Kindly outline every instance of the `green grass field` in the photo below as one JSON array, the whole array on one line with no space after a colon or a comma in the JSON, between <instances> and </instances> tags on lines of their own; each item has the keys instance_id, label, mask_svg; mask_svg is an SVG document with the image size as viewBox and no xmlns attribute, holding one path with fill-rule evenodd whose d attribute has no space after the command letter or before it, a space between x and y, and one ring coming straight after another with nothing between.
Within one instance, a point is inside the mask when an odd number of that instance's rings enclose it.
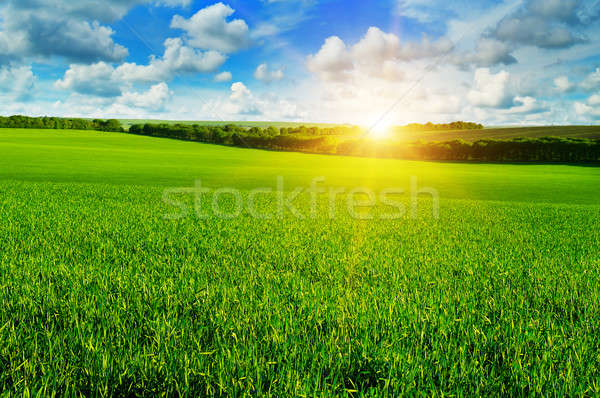
<instances>
[{"instance_id":1,"label":"green grass field","mask_svg":"<svg viewBox=\"0 0 600 398\"><path fill-rule=\"evenodd\" d=\"M244 396L554 395L593 396L600 394L600 183L600 168L579 166L434 163L312 155L251 150L111 133L70 131L0 130L0 390L12 395ZM381 204L371 209L374 220L358 220L342 210L331 220L327 203L319 196L314 217L298 218L288 214L260 220L243 211L237 218L165 218L176 210L162 200L166 188L191 187L197 179L210 188L237 188L247 200L255 187L275 187L278 176L284 178L286 194L318 177L325 177L325 187L363 187L378 192L391 187L409 190L411 179L440 193L439 219L432 215L433 202L426 194L419 198L417 216L385 221L377 217L390 210ZM275 193L262 195L257 203L262 215L277 214ZM310 195L301 194L295 202L302 214L309 214ZM411 202L408 194L395 198L408 209ZM192 206L192 196L178 195L182 205ZM347 201L339 197L335 205L343 209ZM227 197L219 205L233 206Z\"/></svg>"}]
</instances>

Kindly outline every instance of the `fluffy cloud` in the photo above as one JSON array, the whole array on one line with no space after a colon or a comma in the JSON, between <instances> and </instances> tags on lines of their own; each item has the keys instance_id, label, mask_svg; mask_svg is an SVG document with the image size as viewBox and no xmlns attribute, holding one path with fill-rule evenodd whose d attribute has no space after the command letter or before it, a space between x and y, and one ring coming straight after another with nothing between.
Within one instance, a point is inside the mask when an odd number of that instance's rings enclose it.
<instances>
[{"instance_id":1,"label":"fluffy cloud","mask_svg":"<svg viewBox=\"0 0 600 398\"><path fill-rule=\"evenodd\" d=\"M126 92L118 99L118 103L136 108L142 108L156 111L163 110L168 100L171 98L172 94L167 84L165 83L160 83L153 86L146 92L139 93L137 92Z\"/></svg>"},{"instance_id":2,"label":"fluffy cloud","mask_svg":"<svg viewBox=\"0 0 600 398\"><path fill-rule=\"evenodd\" d=\"M36 78L33 73L30 66L23 66L13 67L8 66L0 68L0 96L18 99L24 99L30 95L34 88L36 80Z\"/></svg>"},{"instance_id":3,"label":"fluffy cloud","mask_svg":"<svg viewBox=\"0 0 600 398\"><path fill-rule=\"evenodd\" d=\"M569 78L566 76L560 76L554 79L554 81L555 87L557 91L561 93L565 93L570 92L574 90L576 86L570 82Z\"/></svg>"},{"instance_id":4,"label":"fluffy cloud","mask_svg":"<svg viewBox=\"0 0 600 398\"><path fill-rule=\"evenodd\" d=\"M250 42L248 26L244 20L236 19L229 22L227 20L235 11L230 7L222 3L217 3L199 11L189 19L177 15L172 18L171 27L175 29L180 29L186 32L188 44L196 48L210 50L215 50L226 53L232 53L247 47Z\"/></svg>"},{"instance_id":5,"label":"fluffy cloud","mask_svg":"<svg viewBox=\"0 0 600 398\"><path fill-rule=\"evenodd\" d=\"M163 56L160 58L153 57L148 65L139 65L130 63L126 63L118 67L115 72L120 80L138 82L156 82L170 79L176 75L185 74L206 73L213 72L225 63L227 57L220 53L215 51L202 52L185 46L180 38L172 38L165 41L165 50Z\"/></svg>"},{"instance_id":6,"label":"fluffy cloud","mask_svg":"<svg viewBox=\"0 0 600 398\"><path fill-rule=\"evenodd\" d=\"M213 72L225 62L226 56L214 51L203 52L184 46L180 38L175 39L166 39L165 44L165 52L161 58L152 57L148 65L139 65L132 63L126 63L115 68L107 63L101 62L89 65L82 65L74 64L67 70L63 79L56 82L55 86L60 89L71 90L80 94L107 97L115 97L121 95L124 86L129 86L134 83L154 83L168 81L177 75Z\"/></svg>"},{"instance_id":7,"label":"fluffy cloud","mask_svg":"<svg viewBox=\"0 0 600 398\"><path fill-rule=\"evenodd\" d=\"M8 0L5 6L0 9L0 56L0 62L18 61L25 58L48 59L54 56L64 57L73 62L88 63L101 61L116 62L123 60L128 54L128 50L113 41L114 31L109 27L101 24L113 22L121 18L133 7L140 4L148 4L177 6L190 4L190 0L165 0L161 1L145 0L109 0L100 2L93 0Z\"/></svg>"},{"instance_id":8,"label":"fluffy cloud","mask_svg":"<svg viewBox=\"0 0 600 398\"><path fill-rule=\"evenodd\" d=\"M584 90L591 91L593 90L600 89L600 68L597 68L595 71L588 75L585 79L581 84L581 86Z\"/></svg>"},{"instance_id":9,"label":"fluffy cloud","mask_svg":"<svg viewBox=\"0 0 600 398\"><path fill-rule=\"evenodd\" d=\"M596 94L594 95L592 95L588 100L588 104L592 106L600 106L600 95Z\"/></svg>"},{"instance_id":10,"label":"fluffy cloud","mask_svg":"<svg viewBox=\"0 0 600 398\"><path fill-rule=\"evenodd\" d=\"M394 34L386 33L375 27L370 27L365 35L352 49L352 54L355 62L374 64L381 64L387 61L409 61L418 59L434 57L448 53L454 48L453 43L446 39L441 39L437 41L433 42L426 38L419 42L411 42L401 43L400 38Z\"/></svg>"},{"instance_id":11,"label":"fluffy cloud","mask_svg":"<svg viewBox=\"0 0 600 398\"><path fill-rule=\"evenodd\" d=\"M66 90L71 90L78 93L86 95L91 95L103 97L115 97L121 95L120 81L114 77L114 68L110 65L104 62L100 62L92 65L81 65L73 64L65 73L63 79L56 82L55 87Z\"/></svg>"},{"instance_id":12,"label":"fluffy cloud","mask_svg":"<svg viewBox=\"0 0 600 398\"><path fill-rule=\"evenodd\" d=\"M474 83L472 89L467 93L467 98L473 106L480 108L492 110L499 115L533 115L542 113L549 110L548 105L531 96L518 95L519 89L518 87L519 83L518 79L512 79L510 73L503 71L493 74L488 68L483 68L475 70Z\"/></svg>"},{"instance_id":13,"label":"fluffy cloud","mask_svg":"<svg viewBox=\"0 0 600 398\"><path fill-rule=\"evenodd\" d=\"M308 69L319 76L323 80L327 81L334 80L344 80L345 73L353 68L353 61L344 42L337 35L326 39L324 44L316 55L309 55L307 62Z\"/></svg>"},{"instance_id":14,"label":"fluffy cloud","mask_svg":"<svg viewBox=\"0 0 600 398\"><path fill-rule=\"evenodd\" d=\"M533 15L541 17L563 21L572 25L582 23L578 10L582 3L582 0L531 0L526 3L525 8Z\"/></svg>"},{"instance_id":15,"label":"fluffy cloud","mask_svg":"<svg viewBox=\"0 0 600 398\"><path fill-rule=\"evenodd\" d=\"M238 101L250 98L251 97L251 93L249 89L241 82L237 82L232 84L231 88L231 92L230 99L234 101Z\"/></svg>"},{"instance_id":16,"label":"fluffy cloud","mask_svg":"<svg viewBox=\"0 0 600 398\"><path fill-rule=\"evenodd\" d=\"M27 57L42 57L61 56L77 62L90 62L102 60L109 61L118 61L124 59L128 54L127 49L113 41L112 36L114 32L111 28L100 25L97 21L91 22L57 14L44 12L29 12L13 13L10 7L4 10L3 24L0 30L0 46L5 56L18 60ZM16 42L12 42L13 38L17 38Z\"/></svg>"},{"instance_id":17,"label":"fluffy cloud","mask_svg":"<svg viewBox=\"0 0 600 398\"><path fill-rule=\"evenodd\" d=\"M515 106L503 111L504 113L513 114L529 115L541 113L548 111L548 106L545 104L540 102L535 98L527 96L528 97L520 97L518 96L514 98L514 102Z\"/></svg>"},{"instance_id":18,"label":"fluffy cloud","mask_svg":"<svg viewBox=\"0 0 600 398\"><path fill-rule=\"evenodd\" d=\"M471 104L478 107L489 108L507 108L514 104L513 97L509 91L509 84L510 74L505 71L500 72L496 74L491 73L489 69L485 68L475 70L474 88L469 92L467 97Z\"/></svg>"},{"instance_id":19,"label":"fluffy cloud","mask_svg":"<svg viewBox=\"0 0 600 398\"><path fill-rule=\"evenodd\" d=\"M522 17L513 17L505 19L496 27L493 35L500 40L518 44L535 46L548 49L557 48L566 48L581 43L585 42L584 38L577 36L565 27L558 26L554 26L550 23L537 17L528 16Z\"/></svg>"},{"instance_id":20,"label":"fluffy cloud","mask_svg":"<svg viewBox=\"0 0 600 398\"><path fill-rule=\"evenodd\" d=\"M576 114L589 120L600 120L600 95L593 95L584 102L575 102L574 107Z\"/></svg>"},{"instance_id":21,"label":"fluffy cloud","mask_svg":"<svg viewBox=\"0 0 600 398\"><path fill-rule=\"evenodd\" d=\"M263 114L259 106L259 102L257 98L255 98L251 91L241 82L232 83L231 89L231 93L228 100L219 104L220 109L215 110L220 114L235 115L242 117L251 116L257 116Z\"/></svg>"},{"instance_id":22,"label":"fluffy cloud","mask_svg":"<svg viewBox=\"0 0 600 398\"><path fill-rule=\"evenodd\" d=\"M120 96L113 98L95 97L87 95L73 94L65 101L58 101L53 104L47 104L40 112L45 113L52 111L54 114L70 117L115 118L133 118L148 119L162 116L165 118L169 117L166 113L173 98L173 94L166 83L159 83L150 87L146 90L125 89Z\"/></svg>"},{"instance_id":23,"label":"fluffy cloud","mask_svg":"<svg viewBox=\"0 0 600 398\"><path fill-rule=\"evenodd\" d=\"M220 119L235 120L244 120L260 118L264 120L299 120L307 116L301 109L299 105L280 98L275 95L269 95L255 96L249 88L241 82L236 82L232 84L229 97L223 100L214 100L209 102L202 107L202 111L208 114L214 115L218 115Z\"/></svg>"},{"instance_id":24,"label":"fluffy cloud","mask_svg":"<svg viewBox=\"0 0 600 398\"><path fill-rule=\"evenodd\" d=\"M269 68L268 64L264 63L259 65L254 73L254 77L258 80L268 83L282 80L284 77L284 73L282 69L272 70Z\"/></svg>"},{"instance_id":25,"label":"fluffy cloud","mask_svg":"<svg viewBox=\"0 0 600 398\"><path fill-rule=\"evenodd\" d=\"M412 42L402 43L399 37L394 34L386 33L375 27L370 27L362 39L350 48L339 37L334 36L327 39L317 54L310 55L307 60L308 69L321 79L327 81L345 81L353 75L364 76L394 81L402 78L404 74L401 68L402 63L444 55L450 52L454 47L450 40L443 39L433 42L425 38L418 42Z\"/></svg>"},{"instance_id":26,"label":"fluffy cloud","mask_svg":"<svg viewBox=\"0 0 600 398\"><path fill-rule=\"evenodd\" d=\"M518 62L515 57L511 55L512 48L507 44L494 39L486 38L481 38L478 43L474 52L462 54L454 58L454 62L459 65L468 66L490 67L496 65L510 65Z\"/></svg>"},{"instance_id":27,"label":"fluffy cloud","mask_svg":"<svg viewBox=\"0 0 600 398\"><path fill-rule=\"evenodd\" d=\"M586 36L581 32L584 26L589 23L591 19L596 19L593 15L589 13L583 1L577 0L526 0L523 6L515 12L500 21L490 34L499 40L517 45L525 45L534 46L545 49L555 49L568 48L587 41Z\"/></svg>"},{"instance_id":28,"label":"fluffy cloud","mask_svg":"<svg viewBox=\"0 0 600 398\"><path fill-rule=\"evenodd\" d=\"M41 11L48 12L49 10L56 14L72 17L90 20L97 20L103 22L113 22L123 17L132 8L138 5L148 4L159 6L186 6L190 4L192 0L104 0L102 1L92 0L9 0L9 2L16 11Z\"/></svg>"},{"instance_id":29,"label":"fluffy cloud","mask_svg":"<svg viewBox=\"0 0 600 398\"><path fill-rule=\"evenodd\" d=\"M214 80L216 82L227 82L231 81L233 77L231 73L232 72L225 71L215 75Z\"/></svg>"}]
</instances>

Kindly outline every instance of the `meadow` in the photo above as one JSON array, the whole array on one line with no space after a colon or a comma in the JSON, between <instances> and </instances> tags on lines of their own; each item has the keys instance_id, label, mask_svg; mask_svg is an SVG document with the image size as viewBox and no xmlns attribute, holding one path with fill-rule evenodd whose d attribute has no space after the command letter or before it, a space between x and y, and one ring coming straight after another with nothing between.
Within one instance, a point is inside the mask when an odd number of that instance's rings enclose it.
<instances>
[{"instance_id":1,"label":"meadow","mask_svg":"<svg viewBox=\"0 0 600 398\"><path fill-rule=\"evenodd\" d=\"M204 396L336 396L549 395L594 396L600 394L600 202L600 168L589 166L443 163L330 156L253 150L115 133L79 131L0 129L0 389L8 395L45 396ZM323 176L325 188L409 189L411 179L440 193L439 218L431 211L435 203L426 195L419 197L417 217L408 214L396 219L359 220L342 211L332 220L326 201L319 201L313 217L298 218L290 214L257 220L245 211L235 218L164 217L176 210L163 200L165 189L191 187L198 181L210 188L235 187L246 199L253 188L274 187L279 176L289 192ZM263 215L276 214L274 196L266 194L257 201ZM302 193L295 202L303 214L309 214L310 198ZM181 193L179 201L190 209L195 198ZM390 210L379 204L369 210L375 217ZM399 195L397 200L409 207L409 195Z\"/></svg>"}]
</instances>

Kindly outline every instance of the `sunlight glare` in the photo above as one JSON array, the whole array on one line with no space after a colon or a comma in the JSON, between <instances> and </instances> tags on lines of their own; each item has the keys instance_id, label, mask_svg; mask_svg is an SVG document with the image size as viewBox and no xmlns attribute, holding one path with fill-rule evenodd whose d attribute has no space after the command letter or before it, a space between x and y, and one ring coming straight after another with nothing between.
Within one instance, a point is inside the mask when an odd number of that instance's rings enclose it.
<instances>
[{"instance_id":1,"label":"sunlight glare","mask_svg":"<svg viewBox=\"0 0 600 398\"><path fill-rule=\"evenodd\" d=\"M369 136L374 139L380 140L384 139L389 138L391 131L392 126L388 123L382 122L374 126L369 133Z\"/></svg>"}]
</instances>

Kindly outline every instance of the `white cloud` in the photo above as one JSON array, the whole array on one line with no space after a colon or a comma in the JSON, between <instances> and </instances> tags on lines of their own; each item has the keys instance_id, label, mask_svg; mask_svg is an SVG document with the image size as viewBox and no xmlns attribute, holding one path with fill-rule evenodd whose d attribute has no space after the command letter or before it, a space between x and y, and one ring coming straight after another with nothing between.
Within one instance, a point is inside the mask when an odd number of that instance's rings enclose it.
<instances>
[{"instance_id":1,"label":"white cloud","mask_svg":"<svg viewBox=\"0 0 600 398\"><path fill-rule=\"evenodd\" d=\"M200 112L208 116L212 119L229 120L270 120L277 121L286 120L295 121L304 119L308 117L299 104L281 98L273 94L264 94L256 97L249 88L241 82L234 82L231 87L229 97L218 99L213 99L207 102L200 107Z\"/></svg>"},{"instance_id":2,"label":"white cloud","mask_svg":"<svg viewBox=\"0 0 600 398\"><path fill-rule=\"evenodd\" d=\"M399 37L391 33L386 33L375 27L370 27L365 35L352 49L353 58L355 62L364 63L366 62L381 63L386 60L394 59L400 56L400 41Z\"/></svg>"},{"instance_id":3,"label":"white cloud","mask_svg":"<svg viewBox=\"0 0 600 398\"><path fill-rule=\"evenodd\" d=\"M560 76L554 79L555 88L556 88L558 92L563 93L571 92L576 86L570 82L568 76Z\"/></svg>"},{"instance_id":4,"label":"white cloud","mask_svg":"<svg viewBox=\"0 0 600 398\"><path fill-rule=\"evenodd\" d=\"M154 82L168 80L176 75L185 74L206 73L213 72L225 63L227 57L220 53L215 51L210 51L202 52L185 46L180 38L173 38L165 40L165 52L161 58L153 57L148 65L139 65L130 63L126 63L118 67L115 72L120 80L139 82Z\"/></svg>"},{"instance_id":5,"label":"white cloud","mask_svg":"<svg viewBox=\"0 0 600 398\"><path fill-rule=\"evenodd\" d=\"M386 61L408 61L425 58L435 57L446 54L453 49L453 44L445 38L432 42L426 36L419 42L408 42L402 43L399 37L391 33L386 33L375 27L370 27L364 37L357 43L353 46L352 51L354 61L359 63L380 64Z\"/></svg>"},{"instance_id":6,"label":"white cloud","mask_svg":"<svg viewBox=\"0 0 600 398\"><path fill-rule=\"evenodd\" d=\"M576 0L525 0L521 8L501 20L494 29L490 32L492 36L502 41L509 42L516 45L533 46L545 49L558 49L567 48L589 41L584 32L587 24L593 16L589 14L584 1Z\"/></svg>"},{"instance_id":7,"label":"white cloud","mask_svg":"<svg viewBox=\"0 0 600 398\"><path fill-rule=\"evenodd\" d=\"M565 27L554 25L541 18L532 16L525 16L519 17L515 16L501 21L493 33L493 36L500 40L517 44L530 45L548 49L557 48L566 48L581 43L585 42L585 38L575 34Z\"/></svg>"},{"instance_id":8,"label":"white cloud","mask_svg":"<svg viewBox=\"0 0 600 398\"><path fill-rule=\"evenodd\" d=\"M282 69L272 70L269 68L268 64L264 63L259 65L254 73L254 77L258 80L268 83L282 80L284 77L284 73Z\"/></svg>"},{"instance_id":9,"label":"white cloud","mask_svg":"<svg viewBox=\"0 0 600 398\"><path fill-rule=\"evenodd\" d=\"M171 24L171 28L184 30L187 34L187 40L190 45L196 48L208 50L214 50L226 53L232 53L248 47L250 42L249 35L249 28L245 21L241 19L236 19L229 22L226 20L236 11L221 2L205 8L199 11L189 19L177 15L173 17Z\"/></svg>"},{"instance_id":10,"label":"white cloud","mask_svg":"<svg viewBox=\"0 0 600 398\"><path fill-rule=\"evenodd\" d=\"M576 114L589 120L600 120L600 95L593 95L584 102L575 102L574 107Z\"/></svg>"},{"instance_id":11,"label":"white cloud","mask_svg":"<svg viewBox=\"0 0 600 398\"><path fill-rule=\"evenodd\" d=\"M594 107L585 103L577 102L574 105L575 111L578 115L584 117L588 119L596 120L600 120L600 107Z\"/></svg>"},{"instance_id":12,"label":"white cloud","mask_svg":"<svg viewBox=\"0 0 600 398\"><path fill-rule=\"evenodd\" d=\"M138 118L142 119L159 118L168 118L168 109L173 99L173 94L166 83L159 83L150 87L146 90L125 89L122 95L114 98L96 97L74 93L64 101L57 101L52 104L45 104L37 114L47 114L51 112L56 115L68 117L113 118Z\"/></svg>"},{"instance_id":13,"label":"white cloud","mask_svg":"<svg viewBox=\"0 0 600 398\"><path fill-rule=\"evenodd\" d=\"M405 74L402 67L406 63L418 60L442 56L452 51L453 45L449 40L443 39L433 42L425 37L419 42L412 42L402 43L399 37L391 33L386 33L375 27L370 27L364 37L350 48L337 36L329 37L325 42L317 54L311 55L307 58L308 69L324 81L344 81L352 77L361 78L366 76L391 81L401 80Z\"/></svg>"},{"instance_id":14,"label":"white cloud","mask_svg":"<svg viewBox=\"0 0 600 398\"><path fill-rule=\"evenodd\" d=\"M458 55L453 59L458 65L469 66L490 67L498 64L509 65L517 63L517 61L515 57L511 55L512 49L509 45L494 39L486 38L480 38L474 51Z\"/></svg>"},{"instance_id":15,"label":"white cloud","mask_svg":"<svg viewBox=\"0 0 600 398\"><path fill-rule=\"evenodd\" d=\"M214 80L216 82L227 82L231 81L233 77L231 73L232 72L225 71L215 75Z\"/></svg>"},{"instance_id":16,"label":"white cloud","mask_svg":"<svg viewBox=\"0 0 600 398\"><path fill-rule=\"evenodd\" d=\"M600 89L600 68L597 68L595 71L588 75L585 79L581 84L581 87L585 90L591 91L593 90Z\"/></svg>"},{"instance_id":17,"label":"white cloud","mask_svg":"<svg viewBox=\"0 0 600 398\"><path fill-rule=\"evenodd\" d=\"M527 96L528 97L520 97L518 96L514 98L515 106L503 111L504 112L510 114L524 114L528 115L540 113L544 112L548 110L548 108L545 104L541 103L535 98Z\"/></svg>"},{"instance_id":18,"label":"white cloud","mask_svg":"<svg viewBox=\"0 0 600 398\"><path fill-rule=\"evenodd\" d=\"M6 97L19 99L23 99L32 93L37 79L36 78L32 71L31 66L18 66L14 67L6 66L0 68L0 97Z\"/></svg>"},{"instance_id":19,"label":"white cloud","mask_svg":"<svg viewBox=\"0 0 600 398\"><path fill-rule=\"evenodd\" d=\"M308 69L319 76L323 80L327 81L332 80L343 80L346 72L353 68L353 61L344 42L337 36L326 38L325 42L318 53L314 55L309 55L307 62Z\"/></svg>"},{"instance_id":20,"label":"white cloud","mask_svg":"<svg viewBox=\"0 0 600 398\"><path fill-rule=\"evenodd\" d=\"M47 60L54 56L62 57L76 63L89 63L101 61L112 62L122 61L128 54L128 50L113 40L114 32L106 23L112 23L122 18L134 6L144 4L170 6L182 6L191 4L191 0L109 0L103 1L87 0L5 0L5 6L0 8L0 63L4 63L31 58L38 60Z\"/></svg>"},{"instance_id":21,"label":"white cloud","mask_svg":"<svg viewBox=\"0 0 600 398\"><path fill-rule=\"evenodd\" d=\"M115 97L121 95L120 82L114 76L114 68L110 65L103 62L90 65L83 65L73 64L65 73L63 79L55 82L55 87L65 90L71 90L80 94L91 95L106 97Z\"/></svg>"},{"instance_id":22,"label":"white cloud","mask_svg":"<svg viewBox=\"0 0 600 398\"><path fill-rule=\"evenodd\" d=\"M146 92L139 93L137 92L126 92L119 98L117 102L124 105L151 110L163 110L168 100L171 98L172 94L167 84L163 82L153 86Z\"/></svg>"},{"instance_id":23,"label":"white cloud","mask_svg":"<svg viewBox=\"0 0 600 398\"><path fill-rule=\"evenodd\" d=\"M241 82L237 82L232 84L231 88L231 92L230 99L236 101L244 99L251 97L251 93L249 89Z\"/></svg>"},{"instance_id":24,"label":"white cloud","mask_svg":"<svg viewBox=\"0 0 600 398\"><path fill-rule=\"evenodd\" d=\"M588 100L588 104L592 106L596 106L600 105L600 95L598 94L594 94L596 95L592 95Z\"/></svg>"},{"instance_id":25,"label":"white cloud","mask_svg":"<svg viewBox=\"0 0 600 398\"><path fill-rule=\"evenodd\" d=\"M165 40L165 51L162 58L152 57L148 65L139 65L132 63L125 63L115 68L111 65L104 62L87 65L72 64L65 74L62 80L56 81L55 86L60 89L71 90L80 94L107 97L115 97L121 95L124 87L128 87L135 83L157 83L171 80L175 76L185 74L192 74L213 72L225 62L226 57L218 52L212 51L203 52L184 46L180 38Z\"/></svg>"},{"instance_id":26,"label":"white cloud","mask_svg":"<svg viewBox=\"0 0 600 398\"><path fill-rule=\"evenodd\" d=\"M528 11L533 14L541 17L561 20L572 24L581 22L578 15L578 8L581 2L578 0L529 0L525 6Z\"/></svg>"},{"instance_id":27,"label":"white cloud","mask_svg":"<svg viewBox=\"0 0 600 398\"><path fill-rule=\"evenodd\" d=\"M229 97L229 100L224 102L219 112L223 112L230 115L239 115L243 117L251 115L261 115L262 113L260 108L258 99L254 97L250 90L241 82L232 83L231 89L231 93Z\"/></svg>"},{"instance_id":28,"label":"white cloud","mask_svg":"<svg viewBox=\"0 0 600 398\"><path fill-rule=\"evenodd\" d=\"M496 74L492 74L489 69L485 68L475 70L474 85L473 89L469 92L467 97L471 104L478 107L501 108L507 108L513 104L513 96L508 92L510 75L507 71L502 71Z\"/></svg>"},{"instance_id":29,"label":"white cloud","mask_svg":"<svg viewBox=\"0 0 600 398\"><path fill-rule=\"evenodd\" d=\"M96 21L91 22L67 16L45 11L35 12L16 12L10 7L3 9L3 15L0 19L4 21L0 35L0 47L3 51L4 57L17 60L29 57L38 57L49 58L53 56L61 56L77 62L90 62L102 60L109 61L118 61L124 59L128 54L128 49L114 42L112 37L114 32L111 28L101 25Z\"/></svg>"},{"instance_id":30,"label":"white cloud","mask_svg":"<svg viewBox=\"0 0 600 398\"><path fill-rule=\"evenodd\" d=\"M16 11L37 11L52 12L56 14L105 22L113 22L120 19L125 16L130 9L136 6L145 4L157 6L167 6L172 7L187 6L191 4L191 0L104 0L102 1L94 0L8 0L8 3L13 6Z\"/></svg>"}]
</instances>

